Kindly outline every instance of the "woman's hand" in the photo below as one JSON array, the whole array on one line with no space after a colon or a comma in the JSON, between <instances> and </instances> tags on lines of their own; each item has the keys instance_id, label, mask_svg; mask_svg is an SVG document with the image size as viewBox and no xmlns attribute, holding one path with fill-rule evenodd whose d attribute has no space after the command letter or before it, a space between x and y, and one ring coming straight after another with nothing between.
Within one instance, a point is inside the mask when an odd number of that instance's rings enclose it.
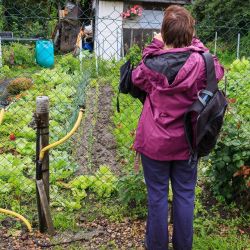
<instances>
[{"instance_id":1,"label":"woman's hand","mask_svg":"<svg viewBox=\"0 0 250 250\"><path fill-rule=\"evenodd\" d=\"M154 36L154 38L162 42L163 42L162 36L161 33L156 33Z\"/></svg>"}]
</instances>

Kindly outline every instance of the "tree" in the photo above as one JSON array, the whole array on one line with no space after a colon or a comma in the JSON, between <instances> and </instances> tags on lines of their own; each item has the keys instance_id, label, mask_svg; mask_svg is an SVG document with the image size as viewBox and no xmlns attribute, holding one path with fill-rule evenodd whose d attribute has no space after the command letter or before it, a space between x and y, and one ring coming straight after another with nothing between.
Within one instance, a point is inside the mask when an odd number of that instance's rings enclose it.
<instances>
[{"instance_id":1,"label":"tree","mask_svg":"<svg viewBox=\"0 0 250 250\"><path fill-rule=\"evenodd\" d=\"M219 0L195 0L192 6L191 5L191 10L197 22L197 25L205 28L208 27L207 34L206 33L207 38L211 37L210 32L214 33L216 31L220 32L220 34L225 34L224 38L226 39L230 38L228 32L232 33L239 32L244 36L248 34L249 30L250 20L250 1L228 0L223 1Z\"/></svg>"}]
</instances>

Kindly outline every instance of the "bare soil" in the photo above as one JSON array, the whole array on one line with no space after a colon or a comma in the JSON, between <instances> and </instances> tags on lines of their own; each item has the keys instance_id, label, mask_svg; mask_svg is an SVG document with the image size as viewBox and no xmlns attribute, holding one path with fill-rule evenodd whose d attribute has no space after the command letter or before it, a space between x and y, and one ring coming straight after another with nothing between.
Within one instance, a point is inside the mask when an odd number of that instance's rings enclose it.
<instances>
[{"instance_id":1,"label":"bare soil","mask_svg":"<svg viewBox=\"0 0 250 250\"><path fill-rule=\"evenodd\" d=\"M81 166L77 174L91 174L97 170L101 164L105 164L109 166L112 171L116 174L120 174L120 167L118 162L116 159L116 150L117 146L113 133L112 135L113 124L111 120L111 117L113 113L112 104L112 98L114 94L111 85L101 85L97 94L95 88L90 88L87 93L86 100L86 113L84 121L82 124L80 134L81 134L80 143L78 146L77 154L78 156L78 164Z\"/></svg>"},{"instance_id":2,"label":"bare soil","mask_svg":"<svg viewBox=\"0 0 250 250\"><path fill-rule=\"evenodd\" d=\"M7 88L9 84L12 79L7 79L3 80L0 80L0 107L2 106L6 106L10 103L7 100L7 99L9 95L8 90L7 92Z\"/></svg>"}]
</instances>

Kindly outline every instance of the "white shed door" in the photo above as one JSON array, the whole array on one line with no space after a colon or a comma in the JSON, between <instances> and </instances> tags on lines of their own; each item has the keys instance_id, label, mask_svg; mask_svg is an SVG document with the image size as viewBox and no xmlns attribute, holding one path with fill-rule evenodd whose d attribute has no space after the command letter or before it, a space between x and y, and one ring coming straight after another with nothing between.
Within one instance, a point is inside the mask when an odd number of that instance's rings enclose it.
<instances>
[{"instance_id":1,"label":"white shed door","mask_svg":"<svg viewBox=\"0 0 250 250\"><path fill-rule=\"evenodd\" d=\"M97 6L96 13L95 37L95 50L97 55L104 59L110 59L114 58L119 60L121 56L122 42L122 21L121 14L123 11L123 1L99 1L99 6Z\"/></svg>"}]
</instances>

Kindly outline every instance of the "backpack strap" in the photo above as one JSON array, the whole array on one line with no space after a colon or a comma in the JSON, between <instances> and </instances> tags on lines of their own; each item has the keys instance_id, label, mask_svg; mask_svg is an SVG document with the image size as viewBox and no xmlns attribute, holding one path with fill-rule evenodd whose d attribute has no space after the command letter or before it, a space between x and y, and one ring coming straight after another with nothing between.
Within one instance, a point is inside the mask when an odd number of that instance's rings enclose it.
<instances>
[{"instance_id":1,"label":"backpack strap","mask_svg":"<svg viewBox=\"0 0 250 250\"><path fill-rule=\"evenodd\" d=\"M190 151L191 155L189 161L191 163L197 160L197 154L194 141L195 137L192 124L192 114L199 114L203 109L206 104L200 96L200 93L198 93L198 100L200 101L195 101L188 109L185 113L184 116L184 128L187 141ZM214 94L218 89L218 88L215 71L214 62L212 54L208 52L202 52L201 54L205 63L207 84L205 89L200 92L203 93L212 97Z\"/></svg>"},{"instance_id":2,"label":"backpack strap","mask_svg":"<svg viewBox=\"0 0 250 250\"><path fill-rule=\"evenodd\" d=\"M120 104L119 99L120 89L117 95L116 104L116 106L117 112L120 113Z\"/></svg>"},{"instance_id":3,"label":"backpack strap","mask_svg":"<svg viewBox=\"0 0 250 250\"><path fill-rule=\"evenodd\" d=\"M206 69L206 73L207 85L205 90L210 92L215 93L218 89L217 81L215 71L214 62L212 54L208 52L204 52L203 54L202 52L202 56L204 60Z\"/></svg>"}]
</instances>

